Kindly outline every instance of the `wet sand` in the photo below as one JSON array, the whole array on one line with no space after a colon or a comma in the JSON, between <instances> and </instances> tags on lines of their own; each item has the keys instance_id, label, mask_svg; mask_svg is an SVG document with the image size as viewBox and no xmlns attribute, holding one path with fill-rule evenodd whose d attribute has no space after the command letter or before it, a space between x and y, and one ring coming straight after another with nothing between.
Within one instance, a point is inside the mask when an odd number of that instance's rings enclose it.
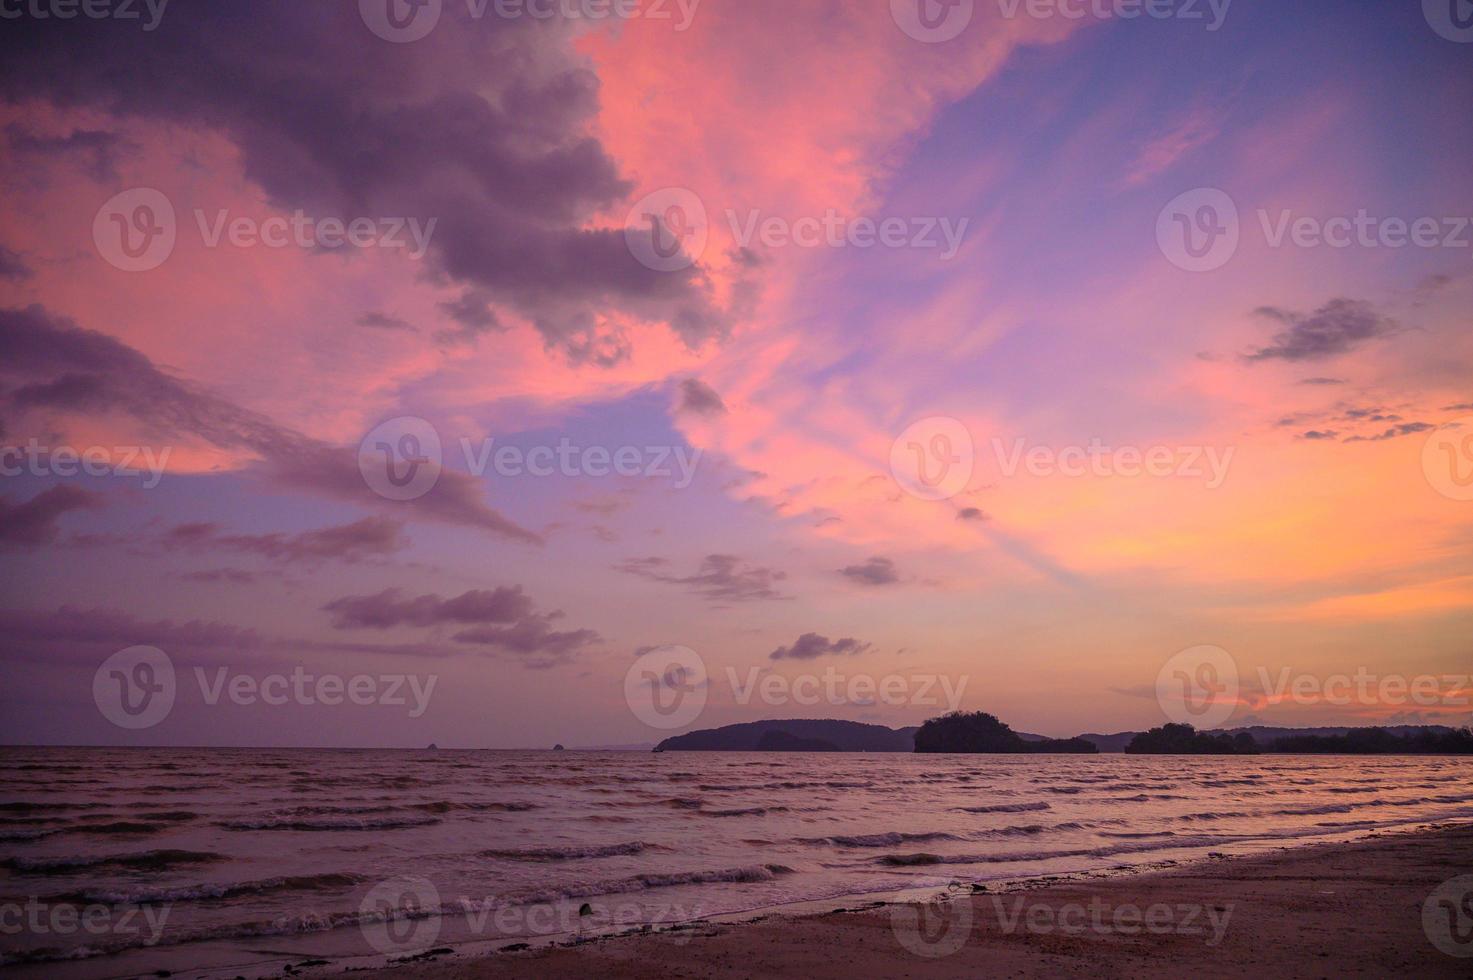
<instances>
[{"instance_id":1,"label":"wet sand","mask_svg":"<svg viewBox=\"0 0 1473 980\"><path fill-rule=\"evenodd\" d=\"M1012 976L1085 977L1465 977L1473 976L1473 918L1434 898L1424 921L1424 906L1441 884L1457 876L1473 874L1473 825L1461 824L1374 835L1348 843L1310 845L1135 874L1106 875L998 886L979 894L938 891L945 899L927 907L909 903L808 915L774 915L743 923L700 923L680 931L589 940L572 946L444 956L428 961L396 963L381 974L425 980L487 980L491 978L774 977L803 978ZM1473 909L1473 898L1459 888L1453 901ZM1465 958L1440 950L1434 939Z\"/></svg>"}]
</instances>

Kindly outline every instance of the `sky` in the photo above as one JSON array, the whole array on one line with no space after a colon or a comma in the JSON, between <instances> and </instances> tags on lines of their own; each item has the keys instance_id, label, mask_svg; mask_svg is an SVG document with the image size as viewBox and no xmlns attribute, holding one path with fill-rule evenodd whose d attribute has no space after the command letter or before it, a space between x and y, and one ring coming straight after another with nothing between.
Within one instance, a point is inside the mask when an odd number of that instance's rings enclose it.
<instances>
[{"instance_id":1,"label":"sky","mask_svg":"<svg viewBox=\"0 0 1473 980\"><path fill-rule=\"evenodd\" d=\"M0 742L35 744L545 747L647 744L679 731L762 718L833 717L902 727L954 708L990 711L1020 730L1056 736L1146 728L1175 718L1170 685L1210 724L1469 723L1473 638L1473 35L1459 2L1158 2L575 0L120 5L67 19L65 3L4 4L0 148Z\"/></svg>"}]
</instances>

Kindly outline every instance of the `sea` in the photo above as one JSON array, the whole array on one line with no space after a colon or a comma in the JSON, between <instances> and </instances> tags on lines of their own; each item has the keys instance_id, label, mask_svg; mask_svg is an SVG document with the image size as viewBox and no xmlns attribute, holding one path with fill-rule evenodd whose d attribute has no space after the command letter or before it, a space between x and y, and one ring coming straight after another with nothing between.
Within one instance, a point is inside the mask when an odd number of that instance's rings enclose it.
<instances>
[{"instance_id":1,"label":"sea","mask_svg":"<svg viewBox=\"0 0 1473 980\"><path fill-rule=\"evenodd\" d=\"M1373 830L1473 818L1473 759L1450 757L1247 756L1243 757L997 756L884 754L76 748L2 748L0 752L0 964L14 977L266 976L291 966L363 967L440 950L568 941L641 928L681 930L710 918L858 904L894 893L1076 872L1119 870L1343 838Z\"/></svg>"}]
</instances>

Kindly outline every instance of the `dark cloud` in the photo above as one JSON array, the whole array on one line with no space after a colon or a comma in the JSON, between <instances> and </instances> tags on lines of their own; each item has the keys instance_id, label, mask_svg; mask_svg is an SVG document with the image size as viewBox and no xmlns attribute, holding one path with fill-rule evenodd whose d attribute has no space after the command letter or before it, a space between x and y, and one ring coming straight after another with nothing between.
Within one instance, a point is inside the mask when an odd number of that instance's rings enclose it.
<instances>
[{"instance_id":1,"label":"dark cloud","mask_svg":"<svg viewBox=\"0 0 1473 980\"><path fill-rule=\"evenodd\" d=\"M895 583L900 580L895 564L891 559L881 556L873 556L863 563L840 568L839 573L852 580L871 586L881 586Z\"/></svg>"},{"instance_id":2,"label":"dark cloud","mask_svg":"<svg viewBox=\"0 0 1473 980\"><path fill-rule=\"evenodd\" d=\"M456 624L512 623L532 615L535 607L530 597L518 586L483 590L472 590L450 599L431 594L409 597L399 588L390 588L376 594L344 597L328 603L322 608L333 615L335 629L360 628L386 629L404 625L423 627Z\"/></svg>"},{"instance_id":3,"label":"dark cloud","mask_svg":"<svg viewBox=\"0 0 1473 980\"><path fill-rule=\"evenodd\" d=\"M597 632L589 629L558 631L551 627L552 616L528 618L506 627L486 626L472 628L453 635L457 642L498 648L511 653L539 660L533 666L546 666L570 660L583 648L602 639Z\"/></svg>"},{"instance_id":4,"label":"dark cloud","mask_svg":"<svg viewBox=\"0 0 1473 980\"><path fill-rule=\"evenodd\" d=\"M0 548L11 546L37 546L55 541L59 533L58 521L67 512L101 506L103 498L73 486L63 484L52 487L21 503L12 503L8 498L0 497Z\"/></svg>"},{"instance_id":5,"label":"dark cloud","mask_svg":"<svg viewBox=\"0 0 1473 980\"><path fill-rule=\"evenodd\" d=\"M171 653L181 651L222 655L259 650L264 641L256 631L213 621L193 620L181 623L171 620L142 621L122 611L63 606L52 612L28 610L0 610L0 636L4 637L7 650L34 660L84 662L97 660L132 645L152 645Z\"/></svg>"},{"instance_id":6,"label":"dark cloud","mask_svg":"<svg viewBox=\"0 0 1473 980\"><path fill-rule=\"evenodd\" d=\"M1341 385L1345 383L1343 379L1328 377L1310 377L1299 380L1298 384L1308 386L1330 386Z\"/></svg>"},{"instance_id":7,"label":"dark cloud","mask_svg":"<svg viewBox=\"0 0 1473 980\"><path fill-rule=\"evenodd\" d=\"M414 332L416 328L401 318L377 311L369 311L361 315L356 321L358 325L370 328L394 331Z\"/></svg>"},{"instance_id":8,"label":"dark cloud","mask_svg":"<svg viewBox=\"0 0 1473 980\"><path fill-rule=\"evenodd\" d=\"M427 259L431 276L446 284L483 290L537 328L548 346L574 360L610 364L629 355L619 318L667 323L690 346L726 336L735 313L715 305L713 284L700 264L679 272L654 272L632 258L620 227L609 227L605 216L621 219L634 189L590 130L598 108L599 80L573 49L576 23L472 15L465 4L445 3L437 28L416 43L386 43L364 26L355 3L304 3L299 0L256 0L249 4L197 5L144 32L128 21L79 19L66 27L29 17L6 22L6 57L0 60L0 94L9 102L42 99L64 108L82 108L220 131L237 145L245 175L263 188L273 205L325 215L437 219Z\"/></svg>"},{"instance_id":9,"label":"dark cloud","mask_svg":"<svg viewBox=\"0 0 1473 980\"><path fill-rule=\"evenodd\" d=\"M373 595L349 596L334 600L321 608L333 615L333 626L338 629L389 629L402 626L425 627L468 626L450 637L458 643L492 647L537 661L528 666L546 666L567 661L584 647L601 639L597 632L587 629L558 631L553 624L564 616L561 611L538 613L532 600L519 586L470 591L449 599L434 595L409 596L395 587Z\"/></svg>"},{"instance_id":10,"label":"dark cloud","mask_svg":"<svg viewBox=\"0 0 1473 980\"><path fill-rule=\"evenodd\" d=\"M136 148L132 143L111 131L77 129L64 136L42 136L18 123L12 123L6 127L6 138L12 152L18 157L37 157L49 164L57 159L72 157L79 158L84 172L98 182L116 181L118 177L116 165L118 157L125 152Z\"/></svg>"},{"instance_id":11,"label":"dark cloud","mask_svg":"<svg viewBox=\"0 0 1473 980\"><path fill-rule=\"evenodd\" d=\"M291 534L277 532L261 534L225 534L215 524L195 523L178 525L164 536L165 545L216 550L231 550L254 554L273 560L288 562L315 562L337 560L351 563L394 554L407 546L402 523L387 518L369 517L352 523Z\"/></svg>"},{"instance_id":12,"label":"dark cloud","mask_svg":"<svg viewBox=\"0 0 1473 980\"><path fill-rule=\"evenodd\" d=\"M142 353L108 336L33 307L0 311L0 380L9 375L26 381L8 396L8 406L26 413L53 410L125 413L145 423L161 441L193 436L218 448L255 455L267 476L287 486L362 505L379 506L386 504L366 486L359 468L356 447L333 446L306 436L162 372ZM420 498L399 504L400 513L423 519L480 528L516 540L540 544L541 538L511 521L485 503L481 482L468 475L445 469L433 489Z\"/></svg>"},{"instance_id":13,"label":"dark cloud","mask_svg":"<svg viewBox=\"0 0 1473 980\"><path fill-rule=\"evenodd\" d=\"M1336 298L1309 315L1271 307L1260 307L1255 314L1282 324L1286 327L1275 334L1272 344L1245 355L1249 362L1277 359L1289 361L1302 361L1324 359L1348 352L1366 341L1395 334L1401 329L1394 320L1379 313L1367 302Z\"/></svg>"},{"instance_id":14,"label":"dark cloud","mask_svg":"<svg viewBox=\"0 0 1473 980\"><path fill-rule=\"evenodd\" d=\"M988 515L980 509L975 507L965 507L958 512L957 517L960 520L973 521L986 521L990 519Z\"/></svg>"},{"instance_id":15,"label":"dark cloud","mask_svg":"<svg viewBox=\"0 0 1473 980\"><path fill-rule=\"evenodd\" d=\"M654 557L627 560L614 567L619 570L653 581L684 586L707 599L724 601L773 600L790 598L779 591L775 586L787 577L784 571L745 563L737 555L713 554L705 557L694 574L685 576L672 575L665 570L670 565L666 559Z\"/></svg>"},{"instance_id":16,"label":"dark cloud","mask_svg":"<svg viewBox=\"0 0 1473 980\"><path fill-rule=\"evenodd\" d=\"M31 277L32 273L18 253L0 245L0 279L7 279L13 281L20 281Z\"/></svg>"},{"instance_id":17,"label":"dark cloud","mask_svg":"<svg viewBox=\"0 0 1473 980\"><path fill-rule=\"evenodd\" d=\"M708 417L714 417L728 412L724 402L716 391L696 378L687 378L681 382L678 411Z\"/></svg>"},{"instance_id":18,"label":"dark cloud","mask_svg":"<svg viewBox=\"0 0 1473 980\"><path fill-rule=\"evenodd\" d=\"M485 333L506 330L506 325L502 323L491 308L493 296L489 291L481 289L468 289L456 300L439 303L439 308L460 325L456 329L438 331L435 336L437 341L444 344L473 342L476 338Z\"/></svg>"},{"instance_id":19,"label":"dark cloud","mask_svg":"<svg viewBox=\"0 0 1473 980\"><path fill-rule=\"evenodd\" d=\"M1337 436L1337 432L1333 430L1310 430L1302 433L1301 438L1308 440L1334 440Z\"/></svg>"},{"instance_id":20,"label":"dark cloud","mask_svg":"<svg viewBox=\"0 0 1473 980\"><path fill-rule=\"evenodd\" d=\"M1384 430L1376 434L1365 436L1358 435L1347 438L1344 442L1383 441L1432 430L1436 427L1427 423L1415 422L1402 424Z\"/></svg>"},{"instance_id":21,"label":"dark cloud","mask_svg":"<svg viewBox=\"0 0 1473 980\"><path fill-rule=\"evenodd\" d=\"M1461 403L1444 406L1443 411L1456 412L1473 411L1473 401L1466 403Z\"/></svg>"},{"instance_id":22,"label":"dark cloud","mask_svg":"<svg viewBox=\"0 0 1473 980\"><path fill-rule=\"evenodd\" d=\"M778 648L769 655L769 659L776 660L790 659L797 660L810 660L826 656L851 656L860 654L872 649L872 644L863 642L853 638L843 638L831 641L826 637L813 632L803 633L792 645Z\"/></svg>"}]
</instances>

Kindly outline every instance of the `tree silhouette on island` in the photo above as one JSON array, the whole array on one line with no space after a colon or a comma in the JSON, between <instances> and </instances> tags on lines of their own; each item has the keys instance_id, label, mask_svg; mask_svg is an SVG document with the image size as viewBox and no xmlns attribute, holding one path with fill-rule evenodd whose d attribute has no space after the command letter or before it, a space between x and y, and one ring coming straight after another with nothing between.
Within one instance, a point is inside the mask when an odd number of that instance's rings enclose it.
<instances>
[{"instance_id":1,"label":"tree silhouette on island","mask_svg":"<svg viewBox=\"0 0 1473 980\"><path fill-rule=\"evenodd\" d=\"M1098 753L1098 747L1083 738L1026 740L993 715L979 711L971 713L956 711L926 721L915 733L915 753L1000 753L1009 754L1078 753Z\"/></svg>"}]
</instances>

